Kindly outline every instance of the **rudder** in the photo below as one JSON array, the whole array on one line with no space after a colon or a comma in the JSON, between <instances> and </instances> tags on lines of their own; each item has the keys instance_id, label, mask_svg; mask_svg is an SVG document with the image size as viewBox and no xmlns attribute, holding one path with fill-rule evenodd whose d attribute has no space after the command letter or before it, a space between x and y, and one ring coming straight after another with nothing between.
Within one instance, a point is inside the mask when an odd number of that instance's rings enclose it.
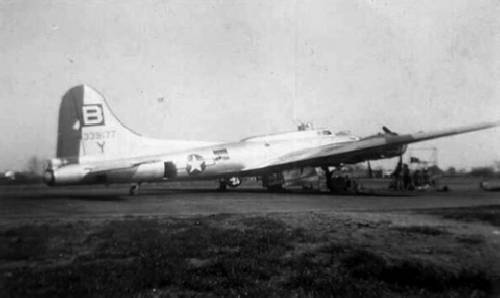
<instances>
[{"instance_id":1,"label":"rudder","mask_svg":"<svg viewBox=\"0 0 500 298\"><path fill-rule=\"evenodd\" d=\"M80 141L82 136L82 132L80 126L82 116L81 113L83 105L83 92L84 90L83 86L76 86L67 91L64 95L61 102L59 110L59 115L57 147L56 157L66 159L72 163L78 163L78 158L80 154Z\"/></svg>"}]
</instances>

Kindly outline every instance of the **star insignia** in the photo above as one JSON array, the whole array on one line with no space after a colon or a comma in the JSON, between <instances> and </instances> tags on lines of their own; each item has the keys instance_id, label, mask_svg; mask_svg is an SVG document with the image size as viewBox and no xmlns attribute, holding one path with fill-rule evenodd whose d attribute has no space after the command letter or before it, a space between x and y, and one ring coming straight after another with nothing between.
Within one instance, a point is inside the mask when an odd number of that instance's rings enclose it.
<instances>
[{"instance_id":1,"label":"star insignia","mask_svg":"<svg viewBox=\"0 0 500 298\"><path fill-rule=\"evenodd\" d=\"M188 156L187 161L186 170L187 172L190 176L199 174L205 170L206 166L205 162L202 156L196 154L192 154Z\"/></svg>"}]
</instances>

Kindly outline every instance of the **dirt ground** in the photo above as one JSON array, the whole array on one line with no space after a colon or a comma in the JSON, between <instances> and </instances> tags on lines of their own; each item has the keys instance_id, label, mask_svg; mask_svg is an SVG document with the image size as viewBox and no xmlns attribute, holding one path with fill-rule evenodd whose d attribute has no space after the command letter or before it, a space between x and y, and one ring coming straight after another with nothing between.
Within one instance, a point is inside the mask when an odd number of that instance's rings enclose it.
<instances>
[{"instance_id":1,"label":"dirt ground","mask_svg":"<svg viewBox=\"0 0 500 298\"><path fill-rule=\"evenodd\" d=\"M140 196L129 198L125 187L77 187L53 189L40 186L10 186L0 188L0 297L48 296L53 297L84 296L182 297L231 296L320 297L331 296L380 297L393 296L500 297L500 194L480 191L476 181L447 181L451 192L423 192L357 196L349 195L335 196L325 193L294 191L283 193L266 193L253 186L224 193L215 192L208 183L185 187L177 185L151 185L144 188Z\"/></svg>"}]
</instances>

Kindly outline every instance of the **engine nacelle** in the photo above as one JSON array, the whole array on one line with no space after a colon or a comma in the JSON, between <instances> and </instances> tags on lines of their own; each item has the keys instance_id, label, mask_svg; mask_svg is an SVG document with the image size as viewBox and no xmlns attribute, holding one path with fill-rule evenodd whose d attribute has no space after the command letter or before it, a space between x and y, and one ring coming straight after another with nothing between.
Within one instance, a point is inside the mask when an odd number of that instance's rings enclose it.
<instances>
[{"instance_id":1,"label":"engine nacelle","mask_svg":"<svg viewBox=\"0 0 500 298\"><path fill-rule=\"evenodd\" d=\"M407 149L407 145L394 145L394 146L387 148L375 149L371 150L371 152L366 154L361 157L356 157L356 156L349 160L348 161L349 165L350 164L361 162L368 160L375 160L384 159L401 156L405 153Z\"/></svg>"},{"instance_id":2,"label":"engine nacelle","mask_svg":"<svg viewBox=\"0 0 500 298\"><path fill-rule=\"evenodd\" d=\"M400 146L395 146L382 152L381 153L381 158L388 158L395 157L403 155L406 151L408 146L406 145L398 145Z\"/></svg>"}]
</instances>

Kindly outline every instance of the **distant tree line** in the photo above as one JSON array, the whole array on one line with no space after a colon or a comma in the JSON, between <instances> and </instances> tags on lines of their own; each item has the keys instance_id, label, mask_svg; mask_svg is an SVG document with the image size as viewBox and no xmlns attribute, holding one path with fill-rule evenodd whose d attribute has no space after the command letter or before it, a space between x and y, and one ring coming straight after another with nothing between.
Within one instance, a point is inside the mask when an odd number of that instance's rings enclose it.
<instances>
[{"instance_id":1,"label":"distant tree line","mask_svg":"<svg viewBox=\"0 0 500 298\"><path fill-rule=\"evenodd\" d=\"M37 156L33 156L28 159L24 170L19 171L15 171L13 176L6 177L5 173L1 173L0 184L24 184L41 183L44 170L45 170L45 161Z\"/></svg>"},{"instance_id":2,"label":"distant tree line","mask_svg":"<svg viewBox=\"0 0 500 298\"><path fill-rule=\"evenodd\" d=\"M28 159L24 170L15 172L15 176L13 180L5 177L5 173L0 173L0 184L17 184L40 183L42 182L43 173L46 165L44 160L36 156L33 156ZM433 176L446 176L451 177L455 176L478 177L489 178L496 177L500 178L500 161L495 161L492 166L488 166L474 167L469 170L463 169L458 169L454 167L449 167L445 170L443 170L437 166L431 166L427 168L430 175ZM342 169L354 177L364 177L381 178L385 176L384 173L388 171L381 168L371 169L364 163L361 163L353 165L347 165Z\"/></svg>"},{"instance_id":3,"label":"distant tree line","mask_svg":"<svg viewBox=\"0 0 500 298\"><path fill-rule=\"evenodd\" d=\"M443 174L446 176L458 176L481 177L489 178L494 177L500 177L500 161L495 161L493 166L488 166L474 167L469 170L461 169L458 170L454 167L450 167L445 170Z\"/></svg>"}]
</instances>

